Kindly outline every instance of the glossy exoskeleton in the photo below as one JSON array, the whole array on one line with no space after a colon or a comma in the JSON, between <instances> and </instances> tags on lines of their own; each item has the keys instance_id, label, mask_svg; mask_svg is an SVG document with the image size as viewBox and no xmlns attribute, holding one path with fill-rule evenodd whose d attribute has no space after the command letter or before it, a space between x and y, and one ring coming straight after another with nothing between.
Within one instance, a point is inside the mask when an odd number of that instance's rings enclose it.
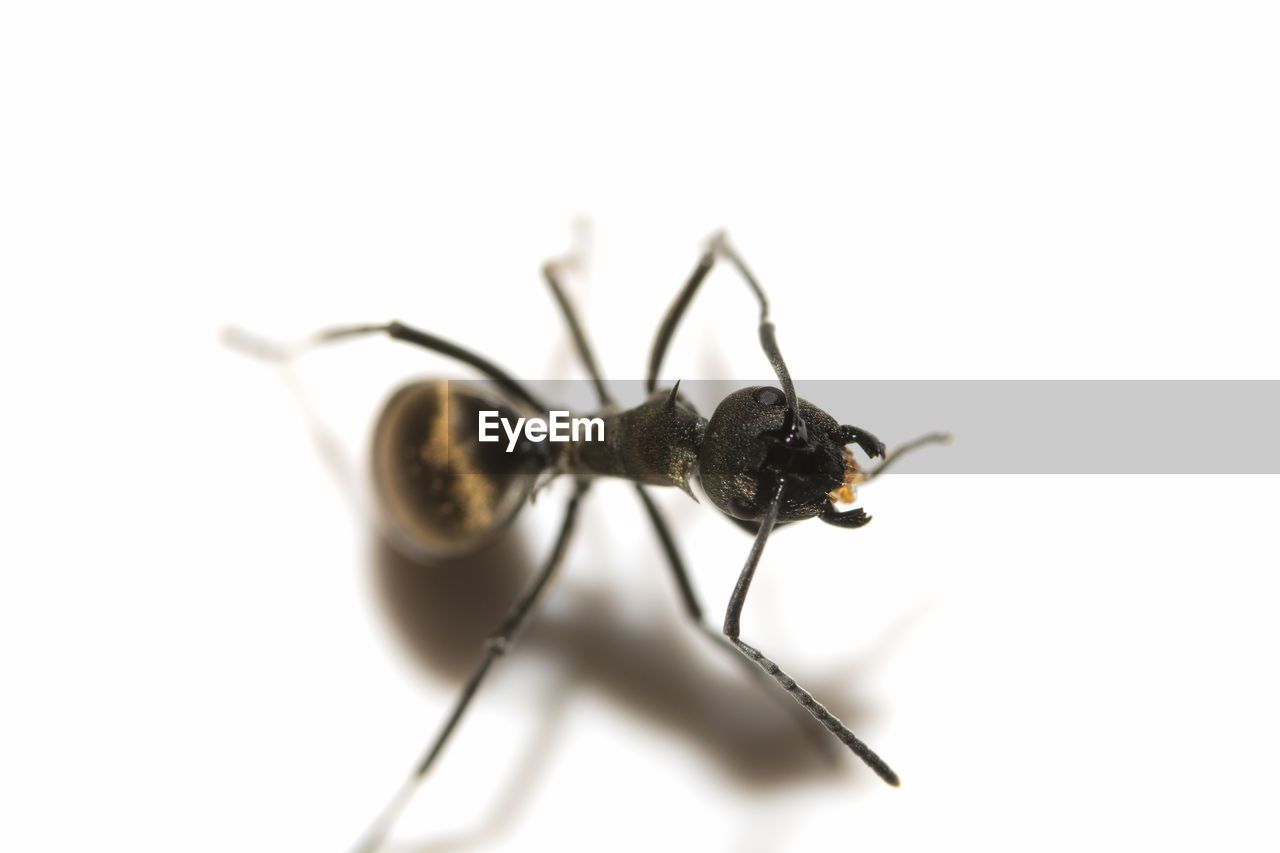
<instances>
[{"instance_id":1,"label":"glossy exoskeleton","mask_svg":"<svg viewBox=\"0 0 1280 853\"><path fill-rule=\"evenodd\" d=\"M575 526L580 501L597 476L631 479L660 541L690 617L706 633L760 675L767 674L887 783L896 786L899 779L886 763L772 661L740 638L740 613L767 538L778 525L816 517L837 527L859 528L871 520L862 508L837 509L854 501L856 486L877 476L900 454L926 443L947 440L946 433L928 434L885 456L885 445L862 428L846 425L797 395L776 341L763 289L723 235L715 236L674 301L655 337L647 372L648 400L624 410L612 398L561 283L562 262L551 261L542 269L597 393L604 427L604 441L536 442L521 440L508 452L505 445L477 441L478 412L497 411L508 418L548 413L549 407L513 376L471 350L398 322L337 328L319 334L302 346L369 334L381 334L438 352L476 369L489 381L483 385L444 380L417 382L399 389L385 406L374 433L372 466L382 524L391 542L409 557L454 558L474 551L502 532L533 492L552 477L569 476L575 483L551 555L486 643L486 653L414 771L356 847L362 853L374 850L442 749L495 659L504 653L560 564ZM752 386L731 393L705 420L675 388L657 390L657 376L673 332L703 280L719 260L729 261L747 283L760 305L758 336L780 386ZM712 505L756 537L732 594L721 633L708 626L668 526L644 486L673 486L691 495L695 478ZM855 460L850 444L882 462L865 472ZM284 358L293 353L257 343L248 346L261 354Z\"/></svg>"}]
</instances>

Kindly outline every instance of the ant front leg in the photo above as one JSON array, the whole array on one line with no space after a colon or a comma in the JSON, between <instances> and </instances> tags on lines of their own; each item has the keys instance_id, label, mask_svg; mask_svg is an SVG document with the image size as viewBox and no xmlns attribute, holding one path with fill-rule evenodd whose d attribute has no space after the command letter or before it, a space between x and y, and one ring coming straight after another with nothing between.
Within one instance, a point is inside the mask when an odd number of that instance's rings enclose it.
<instances>
[{"instance_id":1,"label":"ant front leg","mask_svg":"<svg viewBox=\"0 0 1280 853\"><path fill-rule=\"evenodd\" d=\"M896 774L885 762L838 719L776 664L757 649L740 639L740 617L748 590L768 537L777 522L784 482L780 481L773 499L763 519L749 555L732 594L726 614L723 631L725 635L743 655L757 664L829 731L889 785L898 786L899 780Z\"/></svg>"},{"instance_id":2,"label":"ant front leg","mask_svg":"<svg viewBox=\"0 0 1280 853\"><path fill-rule=\"evenodd\" d=\"M892 464L904 455L917 449L932 444L950 444L953 440L953 434L943 431L939 431L923 435L896 448L882 459L881 463L867 473L863 482L870 482L880 475Z\"/></svg>"}]
</instances>

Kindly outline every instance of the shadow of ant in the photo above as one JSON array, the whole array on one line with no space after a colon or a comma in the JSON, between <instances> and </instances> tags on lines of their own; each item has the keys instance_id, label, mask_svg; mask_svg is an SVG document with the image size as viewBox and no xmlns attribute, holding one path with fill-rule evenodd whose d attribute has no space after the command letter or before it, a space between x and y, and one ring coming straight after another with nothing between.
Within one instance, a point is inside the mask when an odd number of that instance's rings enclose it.
<instances>
[{"instance_id":1,"label":"shadow of ant","mask_svg":"<svg viewBox=\"0 0 1280 853\"><path fill-rule=\"evenodd\" d=\"M708 757L729 783L750 794L833 781L860 786L876 782L833 741L831 751L820 750L797 724L814 725L813 720L793 718L742 669L732 665L680 611L674 600L670 608L656 607L649 621L619 618L619 603L604 585L559 584L548 595L571 595L571 606L537 613L508 655L507 666L528 655L557 660L564 681L546 698L536 699L537 732L523 744L512 744L514 771L502 789L494 793L490 813L474 830L446 838L392 842L389 847L423 853L467 850L506 835L518 824L562 730L562 719L575 689L589 688L653 727L671 732ZM374 565L378 595L398 638L419 666L442 679L461 684L481 657L484 642L536 569L517 531L508 531L496 544L469 558L428 566L404 558L382 539L376 546ZM917 608L884 634L871 653L831 674L805 677L827 696L837 697L840 716L855 729L879 715L875 706L849 696L850 671L867 669L889 655L923 613ZM426 721L422 735L425 744L434 726Z\"/></svg>"},{"instance_id":2,"label":"shadow of ant","mask_svg":"<svg viewBox=\"0 0 1280 853\"><path fill-rule=\"evenodd\" d=\"M412 849L425 852L464 849L507 833L519 820L561 729L572 688L588 686L651 725L676 734L707 755L734 785L753 793L841 777L858 784L871 782L831 739L822 741L829 749L818 749L800 726L742 670L729 667L704 634L673 605L642 624L616 617L620 608L606 590L560 585L551 594L572 594L577 601L561 615L541 610L521 635L512 655L542 655L560 663L565 681L538 710L538 735L522 751L512 780L498 792L490 814L477 829L459 836L420 843ZM474 556L432 566L408 560L379 538L372 561L381 605L401 641L418 664L438 676L461 683L483 657L484 643L533 575L536 568L520 538L509 531ZM320 456L357 510L354 469L342 448L311 407L309 397L291 369L282 371L300 406ZM823 696L838 697L837 712L852 729L864 729L875 708L847 696L848 672L833 677L803 676ZM871 657L882 658L894 642L881 642ZM424 724L424 742L432 729Z\"/></svg>"}]
</instances>

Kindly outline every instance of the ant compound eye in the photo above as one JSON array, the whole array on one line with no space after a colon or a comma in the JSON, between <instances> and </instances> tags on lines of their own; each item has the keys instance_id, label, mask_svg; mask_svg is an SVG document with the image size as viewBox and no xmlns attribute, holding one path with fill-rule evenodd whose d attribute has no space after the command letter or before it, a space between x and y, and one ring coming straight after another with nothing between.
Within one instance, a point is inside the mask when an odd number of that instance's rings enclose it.
<instances>
[{"instance_id":1,"label":"ant compound eye","mask_svg":"<svg viewBox=\"0 0 1280 853\"><path fill-rule=\"evenodd\" d=\"M785 405L786 396L779 388L768 386L758 388L754 391L752 396L756 402L764 406L776 406Z\"/></svg>"}]
</instances>

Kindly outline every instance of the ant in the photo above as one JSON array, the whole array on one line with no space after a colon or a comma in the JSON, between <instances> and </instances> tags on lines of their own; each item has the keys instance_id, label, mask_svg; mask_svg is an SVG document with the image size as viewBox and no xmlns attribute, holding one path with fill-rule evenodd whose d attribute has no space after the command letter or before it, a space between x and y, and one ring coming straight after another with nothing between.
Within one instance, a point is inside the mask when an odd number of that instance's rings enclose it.
<instances>
[{"instance_id":1,"label":"ant","mask_svg":"<svg viewBox=\"0 0 1280 853\"><path fill-rule=\"evenodd\" d=\"M888 785L899 786L899 778L887 763L768 657L740 637L740 615L769 535L780 526L815 517L840 528L857 529L872 519L862 508L837 509L856 500L856 486L873 480L900 456L923 445L950 441L949 433L929 433L886 454L885 445L867 430L845 424L798 396L777 342L764 290L723 233L714 235L658 328L648 361L645 403L623 410L610 393L561 280L574 255L547 262L541 269L598 398L604 440L574 439L558 443L512 434L510 443L481 437L482 416L495 413L506 422L552 409L509 373L470 349L399 322L331 328L293 347L279 347L231 329L227 342L244 351L272 360L285 360L313 346L360 336L383 335L439 353L477 370L490 382L484 386L454 381L419 381L400 388L385 405L373 434L373 482L382 520L392 544L411 558L451 559L469 555L492 541L509 525L523 504L556 476L572 477L573 486L551 553L485 645L484 653L420 761L356 846L356 853L376 851L418 785L442 751L495 661L506 653L560 565L574 531L580 504L597 476L631 479L663 550L691 621L763 681L773 680ZM672 336L697 291L716 263L729 263L745 281L759 305L758 339L781 387L749 386L726 396L708 420L699 415L678 388L657 390L657 377ZM729 602L721 633L709 626L667 523L645 486L675 486L696 500L690 484L696 478L713 506L755 537ZM855 444L879 465L865 471L848 447Z\"/></svg>"}]
</instances>

